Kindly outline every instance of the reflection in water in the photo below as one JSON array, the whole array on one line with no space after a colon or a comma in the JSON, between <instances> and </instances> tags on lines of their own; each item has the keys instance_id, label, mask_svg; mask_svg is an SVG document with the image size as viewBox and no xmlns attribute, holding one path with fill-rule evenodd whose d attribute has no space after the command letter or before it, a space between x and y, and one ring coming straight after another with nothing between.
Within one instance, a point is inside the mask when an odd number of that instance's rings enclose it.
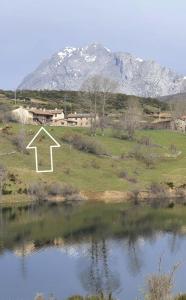
<instances>
[{"instance_id":1,"label":"reflection in water","mask_svg":"<svg viewBox=\"0 0 186 300\"><path fill-rule=\"evenodd\" d=\"M28 247L25 247L25 243L23 240L20 250L20 255L19 253L20 259L21 274L23 279L26 280L27 274L27 270L26 259L27 253L26 248Z\"/></svg>"},{"instance_id":2,"label":"reflection in water","mask_svg":"<svg viewBox=\"0 0 186 300\"><path fill-rule=\"evenodd\" d=\"M172 253L174 253L178 252L181 246L182 236L181 238L180 234L176 233L174 233L170 236L169 243L170 249Z\"/></svg>"},{"instance_id":3,"label":"reflection in water","mask_svg":"<svg viewBox=\"0 0 186 300\"><path fill-rule=\"evenodd\" d=\"M140 241L143 242L140 239L135 241L130 239L128 241L128 266L131 273L135 276L140 272L143 265L142 254L141 250L139 246Z\"/></svg>"},{"instance_id":4,"label":"reflection in water","mask_svg":"<svg viewBox=\"0 0 186 300\"><path fill-rule=\"evenodd\" d=\"M110 270L108 259L109 252L105 238L98 242L96 239L92 239L90 244L89 255L89 261L86 267L83 266L83 270L80 275L82 284L85 290L90 294L99 294L103 293L105 295L110 295L119 289L120 285L119 275Z\"/></svg>"},{"instance_id":5,"label":"reflection in water","mask_svg":"<svg viewBox=\"0 0 186 300\"><path fill-rule=\"evenodd\" d=\"M24 299L33 300L33 296L38 292L48 295L52 292L60 299L64 299L74 294L93 294L102 293L107 295L111 294L118 299L134 300L139 295L139 291L143 286L145 277L152 272L156 271L157 261L162 254L166 253L165 259L169 268L175 263L186 260L185 248L186 242L184 236L175 232L167 234L160 230L159 221L149 217L143 210L126 209L119 205L117 209L108 206L77 206L73 207L69 204L64 206L49 205L12 208L0 208L0 286L3 300L8 300L16 295L17 299ZM186 274L185 270L182 270L183 274L179 280L180 285L178 291L185 289L185 284L182 280ZM11 289L8 288L11 283Z\"/></svg>"}]
</instances>

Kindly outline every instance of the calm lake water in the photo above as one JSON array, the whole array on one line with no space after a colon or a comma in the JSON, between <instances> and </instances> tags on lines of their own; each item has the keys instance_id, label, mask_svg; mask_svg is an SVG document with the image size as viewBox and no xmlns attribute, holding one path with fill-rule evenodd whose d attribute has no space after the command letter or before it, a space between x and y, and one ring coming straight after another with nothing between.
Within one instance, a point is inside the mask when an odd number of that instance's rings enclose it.
<instances>
[{"instance_id":1,"label":"calm lake water","mask_svg":"<svg viewBox=\"0 0 186 300\"><path fill-rule=\"evenodd\" d=\"M181 265L176 274L175 279L175 292L186 292L186 236L175 233L151 232L151 235L141 234L138 236L109 236L108 231L101 230L99 234L89 227L89 232L82 227L74 237L73 222L75 215L71 215L70 208L66 209L62 208L40 208L35 208L10 210L6 210L1 213L0 242L0 300L33 300L36 293L41 292L47 296L53 292L58 299L65 299L72 295L79 294L83 295L92 294L102 291L106 293L112 292L116 299L136 300L138 296L142 300L145 279L149 274L157 271L160 257L162 257L162 267L164 271L170 271L173 265L179 262ZM85 211L80 211L76 223L80 224L81 218L85 218ZM71 235L67 234L67 230L65 226L71 226ZM59 222L66 217L67 223ZM94 222L98 221L94 215ZM90 213L86 210L87 215Z\"/></svg>"}]
</instances>

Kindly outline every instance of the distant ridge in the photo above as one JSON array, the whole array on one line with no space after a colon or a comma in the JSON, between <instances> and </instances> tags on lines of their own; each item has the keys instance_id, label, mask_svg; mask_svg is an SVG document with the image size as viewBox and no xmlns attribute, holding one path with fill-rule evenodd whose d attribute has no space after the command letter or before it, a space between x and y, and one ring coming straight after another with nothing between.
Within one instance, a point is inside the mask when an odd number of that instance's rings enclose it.
<instances>
[{"instance_id":1,"label":"distant ridge","mask_svg":"<svg viewBox=\"0 0 186 300\"><path fill-rule=\"evenodd\" d=\"M186 93L182 93L178 94L170 95L167 96L159 97L160 102L161 101L172 102L185 101L186 103Z\"/></svg>"}]
</instances>

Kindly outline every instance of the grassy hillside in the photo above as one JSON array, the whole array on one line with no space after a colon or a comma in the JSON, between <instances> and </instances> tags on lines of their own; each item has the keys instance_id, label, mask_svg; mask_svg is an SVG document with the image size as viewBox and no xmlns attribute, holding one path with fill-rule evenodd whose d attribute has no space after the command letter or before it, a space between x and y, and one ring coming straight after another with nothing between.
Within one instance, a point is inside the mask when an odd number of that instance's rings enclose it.
<instances>
[{"instance_id":1,"label":"grassy hillside","mask_svg":"<svg viewBox=\"0 0 186 300\"><path fill-rule=\"evenodd\" d=\"M132 141L122 140L113 137L113 133L109 130L104 137L99 134L95 137L89 137L89 132L85 129L58 127L48 127L47 129L57 141L62 144L61 148L54 150L54 173L38 174L35 171L35 162L34 149L25 154L17 148L15 141L15 137L19 137L20 133L25 137L25 147L39 129L38 126L23 126L16 124L11 124L9 128L0 132L0 164L5 166L9 173L17 180L12 180L11 175L8 184L11 184L6 188L17 192L21 186L22 189L31 183L40 180L50 183L55 182L59 182L71 184L83 191L104 191L108 190L125 191L130 191L136 189L144 190L153 182L172 182L178 186L186 183L186 136L180 133L165 131L140 131L136 133L135 140ZM74 146L63 141L64 137L71 137L75 134L79 134L87 140L91 141L103 149L107 155L101 156L74 148ZM41 168L48 167L50 141L42 136L38 142L39 150L39 163ZM150 139L150 145L144 143L148 136ZM0 129L4 126L0 124ZM16 153L8 154L12 152Z\"/></svg>"}]
</instances>

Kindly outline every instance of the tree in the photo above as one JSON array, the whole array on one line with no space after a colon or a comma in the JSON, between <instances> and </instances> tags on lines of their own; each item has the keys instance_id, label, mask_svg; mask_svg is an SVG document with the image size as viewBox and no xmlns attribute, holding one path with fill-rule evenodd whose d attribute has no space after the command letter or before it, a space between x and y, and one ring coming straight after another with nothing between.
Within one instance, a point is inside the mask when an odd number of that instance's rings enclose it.
<instances>
[{"instance_id":1,"label":"tree","mask_svg":"<svg viewBox=\"0 0 186 300\"><path fill-rule=\"evenodd\" d=\"M96 134L97 122L96 123L97 115L97 106L100 96L100 89L98 76L95 76L88 78L83 84L80 90L84 92L84 96L87 97L90 102L90 106L91 122L91 135L95 135Z\"/></svg>"},{"instance_id":2,"label":"tree","mask_svg":"<svg viewBox=\"0 0 186 300\"><path fill-rule=\"evenodd\" d=\"M92 115L91 128L91 132L94 136L96 134L97 122L97 117L99 113L100 121L100 125L102 132L103 135L104 133L105 121L105 117L106 103L109 98L114 97L113 93L116 91L117 87L117 82L114 81L108 78L100 76L101 75L95 75L95 76L88 78L83 84L80 91L84 92L83 95L89 99L90 103L90 112ZM81 95L82 96L82 92Z\"/></svg>"},{"instance_id":3,"label":"tree","mask_svg":"<svg viewBox=\"0 0 186 300\"><path fill-rule=\"evenodd\" d=\"M100 126L102 131L102 135L104 135L105 121L105 117L106 103L109 99L114 98L114 94L112 93L116 92L118 85L118 83L117 82L105 77L101 77L100 75L99 81L101 93L101 111L100 122Z\"/></svg>"},{"instance_id":4,"label":"tree","mask_svg":"<svg viewBox=\"0 0 186 300\"><path fill-rule=\"evenodd\" d=\"M136 98L133 98L128 101L128 102L126 111L124 112L119 121L116 125L115 128L117 130L117 134L121 139L124 135L125 136L129 139L133 139L136 129L140 128L140 122L142 119L142 108L139 102Z\"/></svg>"}]
</instances>

